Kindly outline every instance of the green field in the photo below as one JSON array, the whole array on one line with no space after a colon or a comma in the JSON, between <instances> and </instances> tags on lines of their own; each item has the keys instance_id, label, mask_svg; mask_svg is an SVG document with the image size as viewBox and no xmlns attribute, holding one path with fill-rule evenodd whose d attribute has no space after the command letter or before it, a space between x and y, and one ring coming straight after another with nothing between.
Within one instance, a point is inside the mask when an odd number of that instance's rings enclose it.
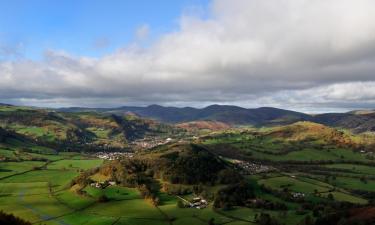
<instances>
[{"instance_id":1,"label":"green field","mask_svg":"<svg viewBox=\"0 0 375 225\"><path fill-rule=\"evenodd\" d=\"M348 189L362 190L367 191L375 191L375 181L373 180L367 180L364 182L357 178L343 177L337 177L332 183L336 186Z\"/></svg>"},{"instance_id":2,"label":"green field","mask_svg":"<svg viewBox=\"0 0 375 225\"><path fill-rule=\"evenodd\" d=\"M374 175L375 177L375 167L361 165L349 164L335 164L331 165L326 165L327 168L343 169L348 171L349 172L354 173L358 173L368 175Z\"/></svg>"},{"instance_id":3,"label":"green field","mask_svg":"<svg viewBox=\"0 0 375 225\"><path fill-rule=\"evenodd\" d=\"M365 204L368 202L365 199L355 196L344 190L334 188L332 185L308 178L301 177L279 176L281 177L276 177L265 179L259 180L258 183L267 187L277 190L281 191L286 188L293 192L305 193L307 198L315 196L315 193L318 193L318 196L327 197L330 192L334 195L335 200L339 201L343 201L361 204ZM340 187L338 184L334 186ZM341 179L340 177L336 179Z\"/></svg>"},{"instance_id":4,"label":"green field","mask_svg":"<svg viewBox=\"0 0 375 225\"><path fill-rule=\"evenodd\" d=\"M0 165L0 178L1 178L16 174L31 170L41 166L45 164L45 162L35 161L29 161L27 162L1 162Z\"/></svg>"},{"instance_id":5,"label":"green field","mask_svg":"<svg viewBox=\"0 0 375 225\"><path fill-rule=\"evenodd\" d=\"M77 169L89 169L100 165L103 160L79 160L66 159L49 163L45 169L28 171L33 167L43 165L44 162L10 162L1 164L2 171L9 170L8 172L1 172L4 177L11 169L15 175L0 180L0 209L14 214L35 224L61 224L65 225L88 224L109 225L114 223L122 225L139 224L168 225L170 220L174 225L197 224L207 224L212 217L217 224L250 224L243 219L249 218L256 212L251 209L235 209L224 213L213 209L212 205L205 209L186 208L182 209L177 206L178 197L163 193L159 194L161 204L157 207L153 206L150 202L143 199L137 189L117 186L111 186L102 190L88 186L84 190L86 194L78 194L69 187L70 180L78 175ZM300 218L291 215L284 221L296 221ZM108 198L108 202L98 202L99 197L104 195ZM21 172L26 173L16 175Z\"/></svg>"}]
</instances>

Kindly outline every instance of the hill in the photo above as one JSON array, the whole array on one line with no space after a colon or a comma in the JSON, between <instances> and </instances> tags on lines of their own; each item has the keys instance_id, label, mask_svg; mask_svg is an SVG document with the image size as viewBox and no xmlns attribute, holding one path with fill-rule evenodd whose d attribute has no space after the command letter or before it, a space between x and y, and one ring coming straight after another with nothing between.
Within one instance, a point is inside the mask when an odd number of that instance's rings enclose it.
<instances>
[{"instance_id":1,"label":"hill","mask_svg":"<svg viewBox=\"0 0 375 225\"><path fill-rule=\"evenodd\" d=\"M298 122L290 125L255 130L229 131L218 132L201 138L202 143L203 143L214 152L228 158L243 159L248 159L277 162L282 161L300 162L313 161L346 161L350 160L359 161L368 161L372 159L373 142L364 137L339 130L320 124L309 122ZM360 151L365 151L361 154L360 155Z\"/></svg>"},{"instance_id":2,"label":"hill","mask_svg":"<svg viewBox=\"0 0 375 225\"><path fill-rule=\"evenodd\" d=\"M372 114L375 113L375 110L356 110L348 112L349 114L360 115Z\"/></svg>"},{"instance_id":3,"label":"hill","mask_svg":"<svg viewBox=\"0 0 375 225\"><path fill-rule=\"evenodd\" d=\"M344 128L349 129L357 133L366 132L375 132L375 113L362 114L344 113L327 113L325 114L316 115L310 120L312 121L330 126Z\"/></svg>"},{"instance_id":4,"label":"hill","mask_svg":"<svg viewBox=\"0 0 375 225\"><path fill-rule=\"evenodd\" d=\"M124 115L120 116L109 114L102 114L94 112L80 112L74 113L62 112L58 112L51 110L22 107L4 106L0 106L0 126L2 129L22 137L39 145L66 151L77 149L88 151L115 150L122 150L128 148L129 143L137 139L143 138L148 135L156 135L165 134L172 131L175 128L148 119L144 119L131 115Z\"/></svg>"}]
</instances>

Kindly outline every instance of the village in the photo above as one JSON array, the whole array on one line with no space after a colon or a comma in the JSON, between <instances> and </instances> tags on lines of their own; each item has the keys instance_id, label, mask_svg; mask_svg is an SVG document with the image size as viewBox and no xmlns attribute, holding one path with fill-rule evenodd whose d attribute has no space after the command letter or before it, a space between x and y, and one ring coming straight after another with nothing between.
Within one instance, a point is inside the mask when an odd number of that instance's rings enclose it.
<instances>
[{"instance_id":1,"label":"village","mask_svg":"<svg viewBox=\"0 0 375 225\"><path fill-rule=\"evenodd\" d=\"M136 140L130 143L130 145L134 150L145 149L150 149L160 145L163 145L169 143L173 141L173 139L169 137L167 138L149 137L145 138L144 138Z\"/></svg>"},{"instance_id":2,"label":"village","mask_svg":"<svg viewBox=\"0 0 375 225\"><path fill-rule=\"evenodd\" d=\"M133 158L134 154L135 153L129 152L98 152L94 154L94 156L101 159L110 160L118 160L124 158Z\"/></svg>"}]
</instances>

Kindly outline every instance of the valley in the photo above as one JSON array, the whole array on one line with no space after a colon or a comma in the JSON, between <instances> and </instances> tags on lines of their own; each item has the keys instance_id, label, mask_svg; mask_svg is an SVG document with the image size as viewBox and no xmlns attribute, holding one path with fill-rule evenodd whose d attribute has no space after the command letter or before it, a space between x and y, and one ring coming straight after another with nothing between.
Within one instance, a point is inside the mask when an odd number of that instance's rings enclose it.
<instances>
[{"instance_id":1,"label":"valley","mask_svg":"<svg viewBox=\"0 0 375 225\"><path fill-rule=\"evenodd\" d=\"M292 112L300 119L279 120L267 110L262 112L264 118L272 118L273 123L257 124L236 124L221 120L196 120L196 112L190 115L192 119L183 122L166 122L128 112L117 113L106 110L57 110L5 105L0 107L0 210L25 220L32 224L49 224L72 225L78 224L119 225L155 224L176 225L194 224L225 225L259 224L264 225L284 225L354 224L360 219L364 224L373 224L375 216L362 216L360 212L372 212L375 207L375 135L368 130L359 130L357 126L353 128L311 121L308 116Z\"/></svg>"}]
</instances>

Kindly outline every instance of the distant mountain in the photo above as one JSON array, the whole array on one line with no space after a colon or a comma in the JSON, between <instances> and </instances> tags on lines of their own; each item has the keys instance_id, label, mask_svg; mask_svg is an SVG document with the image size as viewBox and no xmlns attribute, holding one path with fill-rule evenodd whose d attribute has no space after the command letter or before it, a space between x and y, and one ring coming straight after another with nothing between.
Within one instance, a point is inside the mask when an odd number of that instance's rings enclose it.
<instances>
[{"instance_id":1,"label":"distant mountain","mask_svg":"<svg viewBox=\"0 0 375 225\"><path fill-rule=\"evenodd\" d=\"M11 106L13 105L2 103L0 103L0 106Z\"/></svg>"},{"instance_id":2,"label":"distant mountain","mask_svg":"<svg viewBox=\"0 0 375 225\"><path fill-rule=\"evenodd\" d=\"M59 109L62 111L67 111L71 112L78 111L94 111L106 113L122 114L131 112L143 117L151 118L170 123L183 123L195 121L217 121L232 125L252 125L256 126L279 125L285 125L300 121L309 121L322 124L329 126L350 129L357 133L370 131L375 133L375 110L359 110L346 113L326 113L315 115L311 115L293 111L268 107L264 107L253 109L248 109L236 106L224 105L213 105L200 109L189 107L180 108L174 107L165 107L157 105L151 105L146 107L130 107L126 106L118 108L106 109L100 108L96 109L78 108L71 108Z\"/></svg>"},{"instance_id":3,"label":"distant mountain","mask_svg":"<svg viewBox=\"0 0 375 225\"><path fill-rule=\"evenodd\" d=\"M311 116L303 113L269 107L265 107L254 109L248 109L236 106L224 105L212 105L201 109L189 107L180 108L176 107L165 107L158 105L152 105L145 107L132 107L126 106L118 108L106 109L100 108L96 109L84 108L67 108L59 109L59 111L68 112L88 111L92 111L116 114L120 115L126 113L132 112L142 117L146 117L169 123L180 123L194 121L219 121L225 123L239 125L241 124L254 125L283 124L287 124L303 120L308 120L312 118Z\"/></svg>"},{"instance_id":4,"label":"distant mountain","mask_svg":"<svg viewBox=\"0 0 375 225\"><path fill-rule=\"evenodd\" d=\"M350 129L357 133L366 132L366 131L375 132L375 113L362 114L344 113L328 113L324 114L316 115L312 118L312 121L330 126L343 128Z\"/></svg>"}]
</instances>

